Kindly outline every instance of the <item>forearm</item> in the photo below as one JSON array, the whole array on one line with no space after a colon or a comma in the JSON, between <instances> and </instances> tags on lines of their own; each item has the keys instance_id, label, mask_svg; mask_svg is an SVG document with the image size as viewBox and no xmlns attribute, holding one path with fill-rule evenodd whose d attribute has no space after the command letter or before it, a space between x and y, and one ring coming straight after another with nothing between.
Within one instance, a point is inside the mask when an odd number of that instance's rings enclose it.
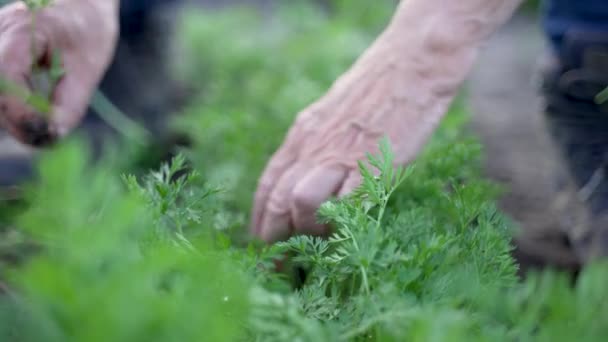
<instances>
[{"instance_id":1,"label":"forearm","mask_svg":"<svg viewBox=\"0 0 608 342\"><path fill-rule=\"evenodd\" d=\"M405 63L418 63L418 72L438 81L433 91L440 94L444 92L454 93L470 71L475 61L481 46L489 37L511 17L523 0L402 0L396 14L383 35L385 40L403 57Z\"/></svg>"},{"instance_id":2,"label":"forearm","mask_svg":"<svg viewBox=\"0 0 608 342\"><path fill-rule=\"evenodd\" d=\"M357 135L358 127L375 143L377 137L387 135L396 143L398 162L409 162L421 149L444 115L474 63L481 45L495 31L514 13L522 0L402 0L395 15L385 30L357 61L349 71L340 77L327 94L300 117L302 126L312 130L316 126L323 124Z\"/></svg>"},{"instance_id":3,"label":"forearm","mask_svg":"<svg viewBox=\"0 0 608 342\"><path fill-rule=\"evenodd\" d=\"M457 49L464 46L478 45L486 39L510 18L523 0L461 0L457 1L445 0L402 0L386 31L387 34L406 35L410 32L416 32L422 40L434 46L438 45Z\"/></svg>"},{"instance_id":4,"label":"forearm","mask_svg":"<svg viewBox=\"0 0 608 342\"><path fill-rule=\"evenodd\" d=\"M411 86L419 90L425 89L441 96L455 94L474 64L480 48L486 39L510 18L523 0L402 0L394 16L386 29L357 61L350 71L338 80L334 88L339 88L355 81L370 81L384 73L391 73L395 83L403 87Z\"/></svg>"},{"instance_id":5,"label":"forearm","mask_svg":"<svg viewBox=\"0 0 608 342\"><path fill-rule=\"evenodd\" d=\"M402 0L397 12L385 31L348 71L339 78L325 95L298 114L296 121L287 135L280 149L274 154L261 179L255 198L252 227L255 235L269 242L282 239L293 233L327 234L330 230L318 224L315 215L319 206L330 197L349 194L361 184L359 162L365 161L368 153L377 153L378 141L383 136L390 137L395 164L404 165L414 158L437 125L473 64L480 46L514 11L521 0Z\"/></svg>"}]
</instances>

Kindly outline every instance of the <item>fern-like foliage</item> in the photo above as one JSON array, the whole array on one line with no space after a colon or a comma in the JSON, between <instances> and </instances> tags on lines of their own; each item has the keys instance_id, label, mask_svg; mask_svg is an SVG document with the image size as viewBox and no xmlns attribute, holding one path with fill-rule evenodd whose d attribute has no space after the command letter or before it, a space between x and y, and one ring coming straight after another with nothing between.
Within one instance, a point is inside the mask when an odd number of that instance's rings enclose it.
<instances>
[{"instance_id":1,"label":"fern-like foliage","mask_svg":"<svg viewBox=\"0 0 608 342\"><path fill-rule=\"evenodd\" d=\"M122 175L131 155L122 151L93 163L81 140L68 140L42 156L38 166L38 177L26 189L24 202L17 208L8 208L0 201L0 341L391 341L604 341L608 333L607 291L608 269L603 263L588 266L575 285L558 272L542 272L522 282L517 277L510 244L511 224L494 205L500 189L480 176L479 159L483 152L478 142L462 133L467 111L457 102L426 149L410 168L395 168L389 140L382 140L378 155L370 155L360 165L363 184L349 196L327 202L319 209L319 219L334 229L327 239L299 235L270 247L245 240L246 215L258 173L297 110L321 93L366 45L390 13L395 1L333 0L329 5L337 14L324 14L297 0L281 10L270 28L259 24L260 18L249 12L198 14L192 10L183 22L193 59L182 64L194 80L214 80L200 85L202 97L193 101L180 122L194 139L193 149L141 177ZM317 49L301 48L314 42Z\"/></svg>"}]
</instances>

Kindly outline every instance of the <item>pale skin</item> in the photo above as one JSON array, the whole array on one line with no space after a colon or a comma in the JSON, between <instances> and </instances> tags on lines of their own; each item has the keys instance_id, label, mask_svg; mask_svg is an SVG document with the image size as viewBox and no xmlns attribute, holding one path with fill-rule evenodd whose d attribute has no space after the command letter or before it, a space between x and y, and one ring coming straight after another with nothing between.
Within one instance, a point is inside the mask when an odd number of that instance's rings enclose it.
<instances>
[{"instance_id":1,"label":"pale skin","mask_svg":"<svg viewBox=\"0 0 608 342\"><path fill-rule=\"evenodd\" d=\"M482 43L512 15L522 1L514 0L403 0L386 29L346 73L340 77L325 95L300 113L282 145L272 158L262 176L256 195L251 229L254 235L268 242L284 239L295 234L327 235L327 228L317 223L315 213L318 207L331 196L344 196L360 184L357 161L364 160L366 152L375 152L379 140L384 136L389 136L396 158L396 164L405 165L413 160L437 126L473 65Z\"/></svg>"},{"instance_id":2,"label":"pale skin","mask_svg":"<svg viewBox=\"0 0 608 342\"><path fill-rule=\"evenodd\" d=\"M297 234L327 235L327 228L317 223L315 213L319 206L330 197L346 195L359 184L357 162L365 159L365 152L374 153L379 140L384 136L389 136L398 165L405 165L415 158L439 123L474 63L484 41L510 18L522 0L402 0L386 29L354 64L333 85L325 95L298 114L282 145L271 158L260 180L255 197L250 233L269 243ZM39 23L41 44L63 50L66 74L54 93L54 109L49 127L53 134L60 136L70 131L81 119L93 92L110 62L117 35L118 0L56 0L55 4L45 10ZM23 6L17 4L0 8L0 71L3 76L24 84L31 66L28 32L29 18L25 15ZM36 114L16 99L5 96L0 98L0 122L17 138L30 144L21 124Z\"/></svg>"},{"instance_id":3,"label":"pale skin","mask_svg":"<svg viewBox=\"0 0 608 342\"><path fill-rule=\"evenodd\" d=\"M65 75L57 84L52 95L52 107L48 124L42 119L41 113L36 112L19 98L0 94L0 124L16 138L24 143L34 145L45 145L66 134L77 125L84 115L91 97L110 62L116 43L118 31L118 0L55 0L52 5L38 12L36 19L36 30L32 38L30 14L23 3L17 2L0 8L0 76L21 87L29 88L33 67L47 64L49 59L56 50L60 53ZM32 53L32 46L36 47Z\"/></svg>"}]
</instances>

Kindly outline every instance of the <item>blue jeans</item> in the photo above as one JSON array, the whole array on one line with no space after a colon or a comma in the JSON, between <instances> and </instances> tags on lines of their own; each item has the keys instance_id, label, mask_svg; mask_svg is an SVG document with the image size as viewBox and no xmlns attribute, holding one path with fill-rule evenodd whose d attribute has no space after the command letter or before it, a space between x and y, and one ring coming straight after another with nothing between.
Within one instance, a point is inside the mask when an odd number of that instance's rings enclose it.
<instances>
[{"instance_id":1,"label":"blue jeans","mask_svg":"<svg viewBox=\"0 0 608 342\"><path fill-rule=\"evenodd\" d=\"M548 38L557 52L561 52L565 35L569 31L577 31L575 30L602 32L608 32L608 0L543 0L543 28Z\"/></svg>"}]
</instances>

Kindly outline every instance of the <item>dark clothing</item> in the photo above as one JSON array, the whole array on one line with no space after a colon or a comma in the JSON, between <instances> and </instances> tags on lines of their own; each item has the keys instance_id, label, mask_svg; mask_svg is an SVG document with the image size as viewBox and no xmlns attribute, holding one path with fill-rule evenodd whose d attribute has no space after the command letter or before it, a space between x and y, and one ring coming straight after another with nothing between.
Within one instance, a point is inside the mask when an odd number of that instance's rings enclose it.
<instances>
[{"instance_id":1,"label":"dark clothing","mask_svg":"<svg viewBox=\"0 0 608 342\"><path fill-rule=\"evenodd\" d=\"M146 11L155 6L161 3L166 2L172 0L122 0L120 6L121 4L121 15L131 15L134 13Z\"/></svg>"},{"instance_id":2,"label":"dark clothing","mask_svg":"<svg viewBox=\"0 0 608 342\"><path fill-rule=\"evenodd\" d=\"M553 43L558 61L555 69L545 77L544 95L550 115L550 127L557 143L562 149L569 162L571 170L580 186L584 186L608 164L608 109L606 105L600 105L595 102L595 96L608 86L608 0L549 0L545 2L544 26L547 36ZM593 213L608 212L608 181L597 185L595 191L589 199Z\"/></svg>"},{"instance_id":3,"label":"dark clothing","mask_svg":"<svg viewBox=\"0 0 608 342\"><path fill-rule=\"evenodd\" d=\"M145 21L150 15L152 11L162 5L173 4L179 0L122 0L120 3L120 16L121 32L122 36L141 33L141 31L145 30Z\"/></svg>"},{"instance_id":4,"label":"dark clothing","mask_svg":"<svg viewBox=\"0 0 608 342\"><path fill-rule=\"evenodd\" d=\"M543 21L546 34L553 47L553 54L558 58L554 68L544 75L543 97L548 128L577 189L574 200L586 208L586 214L582 217L585 221L573 222L567 234L582 263L597 257L608 257L608 228L606 224L608 217L608 104L598 104L595 96L608 86L608 0L550 0L545 3L545 12Z\"/></svg>"},{"instance_id":5,"label":"dark clothing","mask_svg":"<svg viewBox=\"0 0 608 342\"><path fill-rule=\"evenodd\" d=\"M163 6L176 4L180 0L122 0L120 4L120 38L116 48L114 59L100 85L99 90L121 111L142 125L156 136L161 137L166 131L166 123L170 113L174 111L173 104L176 85L171 80L171 76L167 66L167 60L166 55L171 23L161 20L156 14L164 10ZM96 147L102 146L103 142L114 138L114 130L91 109L81 126Z\"/></svg>"},{"instance_id":6,"label":"dark clothing","mask_svg":"<svg viewBox=\"0 0 608 342\"><path fill-rule=\"evenodd\" d=\"M548 38L552 43L557 52L561 51L565 35L570 31L603 32L608 32L608 0L545 0L543 4L543 28Z\"/></svg>"}]
</instances>

